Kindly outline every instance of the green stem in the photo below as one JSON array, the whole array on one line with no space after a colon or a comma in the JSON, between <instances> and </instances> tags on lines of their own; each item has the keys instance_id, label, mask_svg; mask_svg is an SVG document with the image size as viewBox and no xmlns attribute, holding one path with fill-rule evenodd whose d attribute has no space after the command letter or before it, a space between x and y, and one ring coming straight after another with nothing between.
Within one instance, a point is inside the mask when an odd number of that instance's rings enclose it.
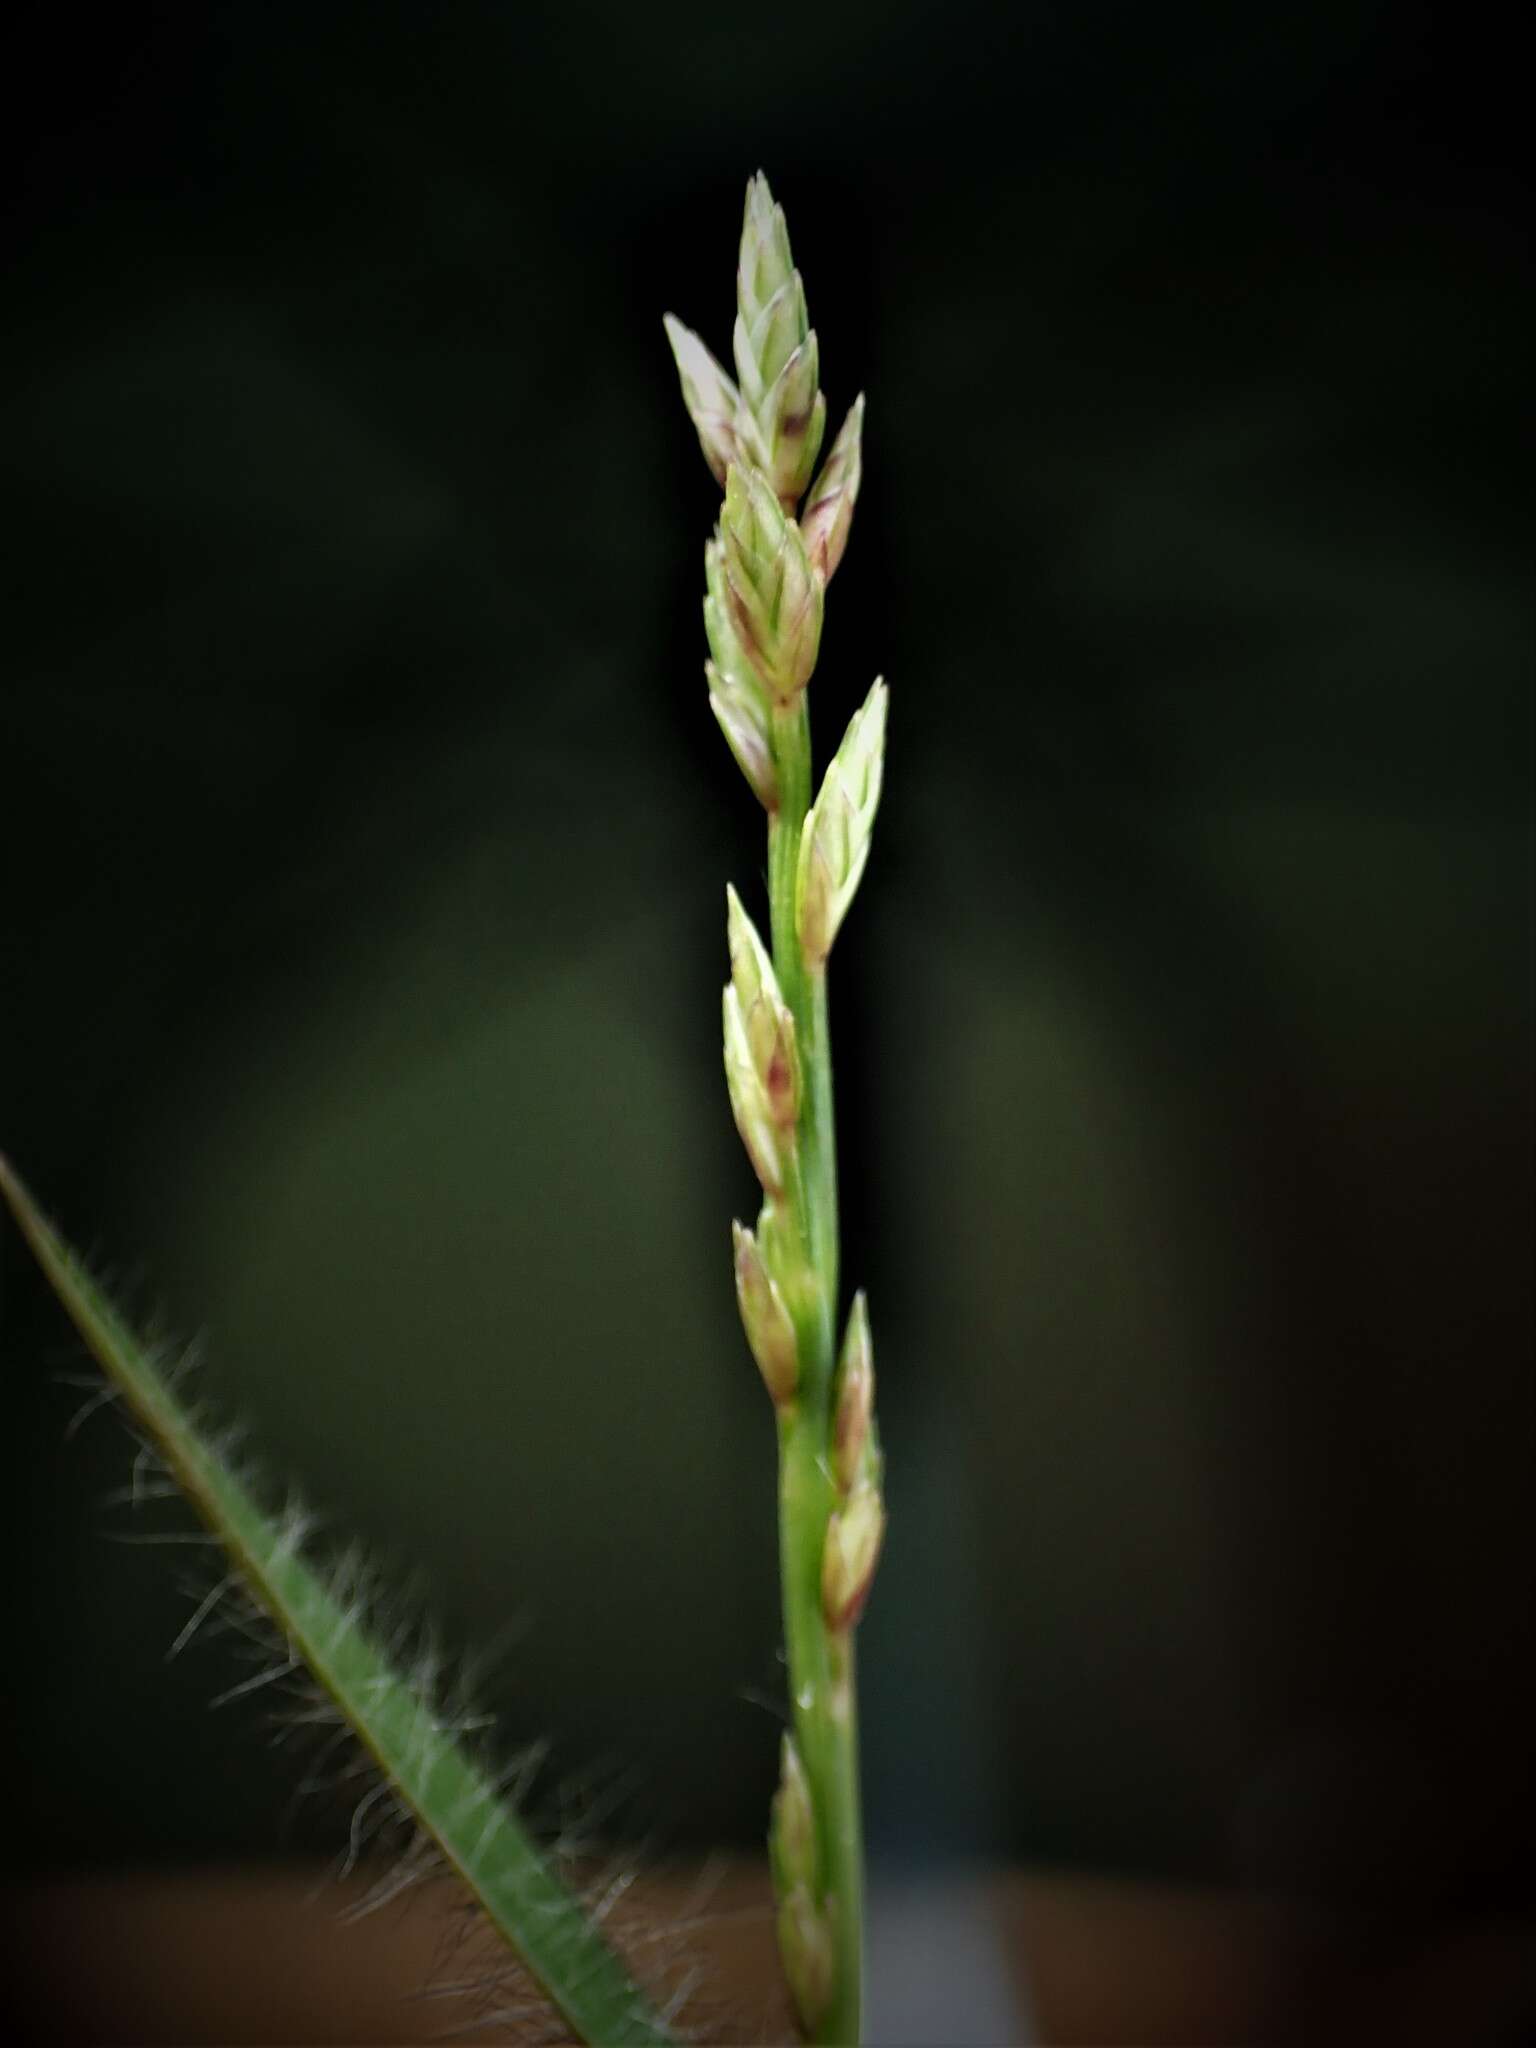
<instances>
[{"instance_id":1,"label":"green stem","mask_svg":"<svg viewBox=\"0 0 1536 2048\"><path fill-rule=\"evenodd\" d=\"M852 1632L827 1627L822 1599L822 1569L828 1522L839 1500L831 1468L832 1398L836 1352L839 1246L837 1182L826 972L806 967L795 927L795 878L801 834L810 799L811 746L804 692L792 708L775 712L773 735L780 803L769 819L769 875L774 971L795 1019L802 1078L802 1106L797 1138L798 1171L787 1194L811 1283L793 1304L800 1355L798 1397L780 1415L780 1551L786 1656L794 1737L810 1785L817 1830L821 1898L833 1934L833 1993L811 2040L848 2048L860 2039L863 1959L863 1862Z\"/></svg>"}]
</instances>

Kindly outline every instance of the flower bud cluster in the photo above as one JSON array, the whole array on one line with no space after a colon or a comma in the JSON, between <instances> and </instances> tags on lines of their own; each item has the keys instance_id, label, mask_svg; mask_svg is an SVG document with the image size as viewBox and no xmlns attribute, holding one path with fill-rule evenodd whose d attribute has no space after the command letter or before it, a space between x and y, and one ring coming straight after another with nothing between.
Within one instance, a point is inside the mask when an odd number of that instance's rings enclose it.
<instances>
[{"instance_id":1,"label":"flower bud cluster","mask_svg":"<svg viewBox=\"0 0 1536 2048\"><path fill-rule=\"evenodd\" d=\"M783 504L791 511L809 485L825 429L826 405L818 386L819 356L816 334L810 329L802 280L794 267L783 209L774 202L766 180L759 173L748 184L739 257L733 351L740 388L740 438Z\"/></svg>"},{"instance_id":2,"label":"flower bud cluster","mask_svg":"<svg viewBox=\"0 0 1536 2048\"><path fill-rule=\"evenodd\" d=\"M733 380L696 334L668 313L664 321L687 407L707 463L726 496L721 521L707 564L706 622L712 655L706 669L711 710L754 792L771 812L779 801L771 740L771 707L791 704L810 677L819 647L824 590L845 549L861 475L862 396L854 401L820 474L812 481L825 430L827 404L818 386L819 351L781 210L760 174L749 181L741 235L733 348L737 377ZM811 494L798 524L793 514L809 485Z\"/></svg>"},{"instance_id":3,"label":"flower bud cluster","mask_svg":"<svg viewBox=\"0 0 1536 2048\"><path fill-rule=\"evenodd\" d=\"M749 664L773 702L790 704L807 683L816 663L822 625L824 585L814 574L799 527L783 508L760 472L734 463L728 471L720 531L730 623Z\"/></svg>"},{"instance_id":4,"label":"flower bud cluster","mask_svg":"<svg viewBox=\"0 0 1536 2048\"><path fill-rule=\"evenodd\" d=\"M819 1856L811 1787L792 1734L786 1731L782 1737L780 1783L771 1803L769 1841L770 1859L777 1889L782 1893L802 1884L813 1894L818 1888Z\"/></svg>"},{"instance_id":5,"label":"flower bud cluster","mask_svg":"<svg viewBox=\"0 0 1536 2048\"><path fill-rule=\"evenodd\" d=\"M862 1482L829 1520L824 1558L822 1586L823 1606L828 1626L835 1631L847 1631L858 1621L868 1598L883 1541L885 1517L881 1495L877 1486Z\"/></svg>"},{"instance_id":6,"label":"flower bud cluster","mask_svg":"<svg viewBox=\"0 0 1536 2048\"><path fill-rule=\"evenodd\" d=\"M802 2032L808 2038L814 2037L832 2001L835 1968L832 1922L835 1902L829 1898L818 1904L806 1887L797 1885L780 1894L776 1928L782 1965Z\"/></svg>"},{"instance_id":7,"label":"flower bud cluster","mask_svg":"<svg viewBox=\"0 0 1536 2048\"><path fill-rule=\"evenodd\" d=\"M861 709L855 713L805 820L799 851L796 890L797 931L806 962L813 970L823 966L867 864L874 819L881 792L888 692L883 680L877 679Z\"/></svg>"},{"instance_id":8,"label":"flower bud cluster","mask_svg":"<svg viewBox=\"0 0 1536 2048\"><path fill-rule=\"evenodd\" d=\"M873 1358L866 1297L861 1289L855 1296L847 1326L834 1389L832 1456L834 1473L841 1493L849 1494L863 1473L872 1453L872 1425L874 1390Z\"/></svg>"},{"instance_id":9,"label":"flower bud cluster","mask_svg":"<svg viewBox=\"0 0 1536 2048\"><path fill-rule=\"evenodd\" d=\"M885 1528L880 1455L873 1421L874 1371L866 1300L861 1290L855 1297L844 1339L833 1396L832 1469L842 1500L829 1519L823 1558L822 1587L823 1610L829 1627L840 1632L853 1627L864 1609L877 1566Z\"/></svg>"},{"instance_id":10,"label":"flower bud cluster","mask_svg":"<svg viewBox=\"0 0 1536 2048\"><path fill-rule=\"evenodd\" d=\"M718 363L697 334L669 314L663 318L685 401L710 469L722 486L733 462L759 470L785 509L792 512L811 482L825 432L827 403L819 388L819 345L809 322L803 282L793 262L783 209L774 202L765 178L760 173L748 183L739 253L733 351L738 382Z\"/></svg>"},{"instance_id":11,"label":"flower bud cluster","mask_svg":"<svg viewBox=\"0 0 1536 2048\"><path fill-rule=\"evenodd\" d=\"M794 1154L799 1098L799 1076L794 1019L780 991L771 960L733 888L728 886L728 933L733 977L723 992L724 1060L730 1098L737 1126L762 1186L770 1196L782 1192Z\"/></svg>"},{"instance_id":12,"label":"flower bud cluster","mask_svg":"<svg viewBox=\"0 0 1536 2048\"><path fill-rule=\"evenodd\" d=\"M850 410L800 516L800 526L806 549L819 580L825 585L835 571L845 550L861 479L861 442L864 399L861 393Z\"/></svg>"},{"instance_id":13,"label":"flower bud cluster","mask_svg":"<svg viewBox=\"0 0 1536 2048\"><path fill-rule=\"evenodd\" d=\"M723 490L728 467L740 457L736 423L740 407L740 395L736 385L716 361L699 337L669 313L663 316L664 329L673 352L686 408L694 424L706 462Z\"/></svg>"},{"instance_id":14,"label":"flower bud cluster","mask_svg":"<svg viewBox=\"0 0 1536 2048\"><path fill-rule=\"evenodd\" d=\"M732 622L733 612L726 577L724 545L717 534L705 547L706 587L704 618L710 657L705 666L710 706L733 754L760 802L771 812L778 804L777 771L772 748L769 704L760 679L745 652Z\"/></svg>"},{"instance_id":15,"label":"flower bud cluster","mask_svg":"<svg viewBox=\"0 0 1536 2048\"><path fill-rule=\"evenodd\" d=\"M782 1742L780 1786L773 1800L769 1836L770 1859L779 1906L778 1935L786 1975L802 2027L809 2036L824 2014L831 1994L834 1966L830 1901L821 1900L817 1833L811 1786L792 1736L786 1733Z\"/></svg>"},{"instance_id":16,"label":"flower bud cluster","mask_svg":"<svg viewBox=\"0 0 1536 2048\"><path fill-rule=\"evenodd\" d=\"M732 1225L737 1299L743 1327L768 1392L777 1408L787 1407L794 1397L799 1379L798 1344L794 1325L759 1239L738 1221Z\"/></svg>"}]
</instances>

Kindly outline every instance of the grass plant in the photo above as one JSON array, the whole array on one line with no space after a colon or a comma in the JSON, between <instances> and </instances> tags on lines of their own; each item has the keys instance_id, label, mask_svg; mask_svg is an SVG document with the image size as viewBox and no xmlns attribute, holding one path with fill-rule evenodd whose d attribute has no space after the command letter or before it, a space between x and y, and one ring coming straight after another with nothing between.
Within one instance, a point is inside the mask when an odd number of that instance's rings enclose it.
<instances>
[{"instance_id":1,"label":"grass plant","mask_svg":"<svg viewBox=\"0 0 1536 2048\"><path fill-rule=\"evenodd\" d=\"M856 1294L839 1349L839 1217L827 983L828 957L865 868L881 786L888 690L877 678L828 766L814 800L807 688L816 664L826 592L845 550L861 476L862 396L855 400L818 475L827 404L819 388L819 350L781 209L760 174L748 185L740 249L732 379L695 334L669 315L666 321L687 407L724 501L704 558L710 706L767 819L770 945L766 945L733 887L726 890L730 979L723 997L725 1067L733 1113L764 1198L755 1229L733 1224L736 1282L744 1329L778 1416L779 1550L790 1712L770 1830L782 1962L804 2031L812 2042L857 2042L862 2002L863 1892L854 1635L877 1564L885 1523L867 1303Z\"/></svg>"}]
</instances>

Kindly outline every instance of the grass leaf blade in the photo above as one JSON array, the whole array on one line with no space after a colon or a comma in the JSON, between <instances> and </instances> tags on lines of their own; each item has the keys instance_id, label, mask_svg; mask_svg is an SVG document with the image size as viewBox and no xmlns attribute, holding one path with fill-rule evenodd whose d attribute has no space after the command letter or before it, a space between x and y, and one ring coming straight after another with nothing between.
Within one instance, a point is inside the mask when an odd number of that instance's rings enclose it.
<instances>
[{"instance_id":1,"label":"grass leaf blade","mask_svg":"<svg viewBox=\"0 0 1536 2048\"><path fill-rule=\"evenodd\" d=\"M648 2048L674 2040L475 1757L437 1722L421 1693L393 1669L360 1615L337 1600L319 1572L298 1550L293 1534L267 1512L220 1458L159 1366L92 1279L79 1255L55 1232L2 1156L0 1192L86 1345L156 1445L184 1492L301 1659L341 1709L393 1787L431 1835L580 2040L623 2048Z\"/></svg>"}]
</instances>

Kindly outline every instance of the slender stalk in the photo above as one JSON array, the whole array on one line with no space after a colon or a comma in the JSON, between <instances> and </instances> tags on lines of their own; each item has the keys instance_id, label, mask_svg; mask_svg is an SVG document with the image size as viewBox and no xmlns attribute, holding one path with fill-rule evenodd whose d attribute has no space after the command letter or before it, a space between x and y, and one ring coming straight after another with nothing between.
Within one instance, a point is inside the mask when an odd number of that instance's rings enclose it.
<instances>
[{"instance_id":1,"label":"slender stalk","mask_svg":"<svg viewBox=\"0 0 1536 2048\"><path fill-rule=\"evenodd\" d=\"M804 2033L814 2044L857 2044L862 2011L863 1889L853 1634L878 1562L884 1519L867 1308L858 1294L838 1353L839 1247L837 1173L826 973L829 952L864 870L882 774L887 691L878 679L850 725L814 800L807 688L816 664L826 588L843 554L860 481L863 399L857 399L813 483L827 409L817 385L819 354L782 214L760 175L749 183L740 252L734 349L739 388L689 330L666 319L686 404L725 501L706 558L709 705L768 818L771 958L734 890L727 891L732 980L723 997L725 1064L734 1115L765 1197L756 1232L733 1225L737 1289L746 1335L777 1411L782 1600L791 1710L769 1840L778 1900L780 1952Z\"/></svg>"},{"instance_id":2,"label":"slender stalk","mask_svg":"<svg viewBox=\"0 0 1536 2048\"><path fill-rule=\"evenodd\" d=\"M854 2043L860 2039L863 1961L863 1859L852 1633L828 1627L821 1589L828 1524L840 1500L830 1461L839 1239L831 1054L825 969L806 965L796 928L794 882L809 793L811 752L808 714L803 694L792 710L775 715L773 732L781 804L769 821L769 885L774 968L795 1020L805 1096L798 1136L802 1170L791 1196L791 1212L811 1276L806 1327L798 1330L801 1367L796 1400L779 1411L779 1532L786 1659L794 1734L811 1789L833 1950L832 2001L809 2037L815 2042Z\"/></svg>"},{"instance_id":3,"label":"slender stalk","mask_svg":"<svg viewBox=\"0 0 1536 2048\"><path fill-rule=\"evenodd\" d=\"M796 876L800 844L810 800L812 758L808 706L803 692L792 707L774 713L772 739L780 792L778 808L769 814L769 878L772 951L775 973L794 1018L806 1095L797 1132L803 1186L797 1208L804 1251L817 1278L823 1341L804 1364L825 1392L833 1370L839 1271L838 1199L832 1073L825 967L813 968L805 962L796 929Z\"/></svg>"}]
</instances>

